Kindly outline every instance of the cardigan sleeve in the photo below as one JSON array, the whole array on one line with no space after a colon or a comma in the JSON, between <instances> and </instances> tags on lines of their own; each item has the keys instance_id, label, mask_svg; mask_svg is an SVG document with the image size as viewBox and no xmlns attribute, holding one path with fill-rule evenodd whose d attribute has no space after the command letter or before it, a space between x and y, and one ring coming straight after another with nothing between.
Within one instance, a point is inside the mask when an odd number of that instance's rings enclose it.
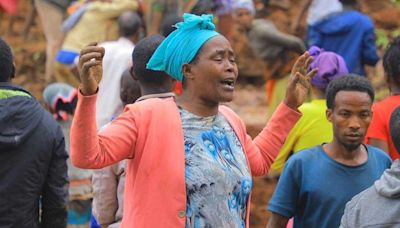
<instances>
[{"instance_id":1,"label":"cardigan sleeve","mask_svg":"<svg viewBox=\"0 0 400 228\"><path fill-rule=\"evenodd\" d=\"M76 167L83 168L98 169L118 162L124 159L133 158L134 156L133 150L137 137L137 130L135 120L135 114L131 109L135 108L129 108L103 130L99 133L97 132L95 111L96 107L96 100L97 94L90 96L83 96L79 91L78 102L71 128L71 161Z\"/></svg>"},{"instance_id":2,"label":"cardigan sleeve","mask_svg":"<svg viewBox=\"0 0 400 228\"><path fill-rule=\"evenodd\" d=\"M268 171L270 167L284 143L287 136L293 127L299 119L301 117L301 113L290 108L282 102L278 107L267 124L259 134L253 141L250 136L246 134L245 138L244 148L248 158L253 176L265 175Z\"/></svg>"}]
</instances>

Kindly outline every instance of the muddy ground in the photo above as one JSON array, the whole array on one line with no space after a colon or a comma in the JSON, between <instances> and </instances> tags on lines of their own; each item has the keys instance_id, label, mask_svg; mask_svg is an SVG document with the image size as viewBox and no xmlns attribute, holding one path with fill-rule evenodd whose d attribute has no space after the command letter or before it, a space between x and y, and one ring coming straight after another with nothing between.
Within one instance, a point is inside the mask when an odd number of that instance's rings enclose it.
<instances>
[{"instance_id":1,"label":"muddy ground","mask_svg":"<svg viewBox=\"0 0 400 228\"><path fill-rule=\"evenodd\" d=\"M0 35L10 43L13 48L14 55L17 68L17 76L14 82L23 86L31 91L41 101L41 93L45 85L43 78L44 74L45 50L45 39L39 22L39 18L36 17L33 25L30 30L29 34L25 37L21 34L30 6L31 1L25 0L20 0L20 12L14 19L12 31L8 30L10 18L8 15L1 15L0 19L1 25ZM257 77L245 78L243 74L236 92L234 101L229 105L243 118L247 125L249 134L254 136L259 132L266 122L267 118L266 114L268 109L266 102L262 77ZM254 178L254 183L252 197L251 227L265 227L270 215L266 210L266 205L271 196L276 184L276 180L269 180L265 178ZM399 28L400 9L389 0L364 0L362 3L362 9L372 16L378 28L382 28L386 31L392 31ZM289 9L285 9L277 6L270 8L269 19L272 19L281 30L287 31L292 20L294 13L298 7L299 1L291 0ZM244 67L261 61L254 59L245 59ZM249 70L252 75L260 75L259 66ZM304 34L304 18L303 25L299 35ZM290 70L289 61L284 71ZM240 59L241 53L238 53Z\"/></svg>"}]
</instances>

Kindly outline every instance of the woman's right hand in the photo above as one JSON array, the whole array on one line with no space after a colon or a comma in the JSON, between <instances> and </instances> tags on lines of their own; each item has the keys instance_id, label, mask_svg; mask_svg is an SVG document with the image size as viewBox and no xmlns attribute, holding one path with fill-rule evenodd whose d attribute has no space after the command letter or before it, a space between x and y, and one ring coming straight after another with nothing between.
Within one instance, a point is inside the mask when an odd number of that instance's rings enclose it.
<instances>
[{"instance_id":1,"label":"woman's right hand","mask_svg":"<svg viewBox=\"0 0 400 228\"><path fill-rule=\"evenodd\" d=\"M97 92L98 86L102 77L102 60L104 56L105 48L97 46L97 43L92 43L85 47L81 50L79 59L78 68L79 73L81 82L80 89L81 93L86 96L92 95Z\"/></svg>"}]
</instances>

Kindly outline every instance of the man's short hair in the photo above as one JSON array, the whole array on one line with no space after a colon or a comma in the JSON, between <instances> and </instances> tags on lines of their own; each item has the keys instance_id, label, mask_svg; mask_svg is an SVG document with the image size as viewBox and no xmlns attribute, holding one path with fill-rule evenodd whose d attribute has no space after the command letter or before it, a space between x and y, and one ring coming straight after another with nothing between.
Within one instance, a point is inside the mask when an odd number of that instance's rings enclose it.
<instances>
[{"instance_id":1,"label":"man's short hair","mask_svg":"<svg viewBox=\"0 0 400 228\"><path fill-rule=\"evenodd\" d=\"M327 108L329 109L333 109L335 101L336 94L341 91L353 91L364 92L368 94L371 99L371 104L374 100L374 90L370 82L365 77L353 74L348 74L334 80L331 82L329 84L326 91Z\"/></svg>"},{"instance_id":2,"label":"man's short hair","mask_svg":"<svg viewBox=\"0 0 400 228\"><path fill-rule=\"evenodd\" d=\"M389 45L383 57L383 64L385 72L387 75L391 80L392 81L398 85L400 85L400 37L396 37Z\"/></svg>"},{"instance_id":3,"label":"man's short hair","mask_svg":"<svg viewBox=\"0 0 400 228\"><path fill-rule=\"evenodd\" d=\"M10 47L4 40L0 38L0 82L6 82L10 80L14 74L14 69L12 52Z\"/></svg>"},{"instance_id":4,"label":"man's short hair","mask_svg":"<svg viewBox=\"0 0 400 228\"><path fill-rule=\"evenodd\" d=\"M400 106L398 106L392 113L390 118L389 125L389 129L391 138L396 149L400 154Z\"/></svg>"},{"instance_id":5,"label":"man's short hair","mask_svg":"<svg viewBox=\"0 0 400 228\"><path fill-rule=\"evenodd\" d=\"M138 79L141 83L157 85L163 85L165 81L169 79L169 75L162 71L155 71L147 69L146 66L149 60L155 51L164 39L164 37L160 35L153 35L143 39L136 45L132 54L133 69L134 73Z\"/></svg>"},{"instance_id":6,"label":"man's short hair","mask_svg":"<svg viewBox=\"0 0 400 228\"><path fill-rule=\"evenodd\" d=\"M120 36L127 37L134 35L137 33L142 25L142 21L140 17L137 13L130 11L125 11L125 12L121 14L118 18L118 24Z\"/></svg>"}]
</instances>

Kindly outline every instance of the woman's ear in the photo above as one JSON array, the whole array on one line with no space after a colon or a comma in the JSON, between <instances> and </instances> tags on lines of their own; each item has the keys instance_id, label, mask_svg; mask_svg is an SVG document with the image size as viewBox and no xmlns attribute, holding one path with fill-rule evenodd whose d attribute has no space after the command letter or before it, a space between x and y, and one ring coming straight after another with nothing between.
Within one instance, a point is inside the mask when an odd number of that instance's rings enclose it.
<instances>
[{"instance_id":1,"label":"woman's ear","mask_svg":"<svg viewBox=\"0 0 400 228\"><path fill-rule=\"evenodd\" d=\"M183 71L184 78L189 79L195 78L194 77L193 70L193 66L189 63L185 63L187 64L183 64L182 69L182 73Z\"/></svg>"}]
</instances>

